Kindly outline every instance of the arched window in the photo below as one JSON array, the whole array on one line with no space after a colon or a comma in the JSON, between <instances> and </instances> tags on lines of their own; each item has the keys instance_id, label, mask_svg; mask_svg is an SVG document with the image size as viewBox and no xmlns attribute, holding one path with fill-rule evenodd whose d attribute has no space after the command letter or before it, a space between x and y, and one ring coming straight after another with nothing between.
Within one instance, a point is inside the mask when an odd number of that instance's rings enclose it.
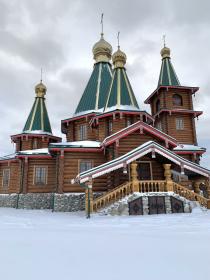
<instances>
[{"instance_id":1,"label":"arched window","mask_svg":"<svg viewBox=\"0 0 210 280\"><path fill-rule=\"evenodd\" d=\"M156 103L156 112L158 112L159 111L161 106L159 98Z\"/></svg>"},{"instance_id":2,"label":"arched window","mask_svg":"<svg viewBox=\"0 0 210 280\"><path fill-rule=\"evenodd\" d=\"M178 106L182 106L183 104L182 96L181 96L178 94L174 94L173 97L173 105Z\"/></svg>"}]
</instances>

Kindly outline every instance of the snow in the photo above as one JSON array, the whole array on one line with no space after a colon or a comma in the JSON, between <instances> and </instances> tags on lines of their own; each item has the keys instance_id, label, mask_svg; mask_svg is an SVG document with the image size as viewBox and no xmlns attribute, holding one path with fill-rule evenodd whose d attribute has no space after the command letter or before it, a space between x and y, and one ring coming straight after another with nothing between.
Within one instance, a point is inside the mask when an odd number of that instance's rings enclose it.
<instances>
[{"instance_id":1,"label":"snow","mask_svg":"<svg viewBox=\"0 0 210 280\"><path fill-rule=\"evenodd\" d=\"M183 144L179 145L175 148L172 150L177 151L202 151L206 149L203 148L198 146L187 144Z\"/></svg>"},{"instance_id":2,"label":"snow","mask_svg":"<svg viewBox=\"0 0 210 280\"><path fill-rule=\"evenodd\" d=\"M25 130L27 131L23 131L23 133L28 134L41 134L52 135L52 133L41 130Z\"/></svg>"},{"instance_id":3,"label":"snow","mask_svg":"<svg viewBox=\"0 0 210 280\"><path fill-rule=\"evenodd\" d=\"M1 279L10 280L41 280L45 279L56 280L60 279L65 280L80 280L84 279L89 280L114 280L140 279L149 280L154 279L171 280L184 279L189 280L210 279L209 253L210 249L210 211L203 212L197 207L192 214L179 214L136 216L106 216L92 215L90 220L84 218L84 213L54 213L42 210L21 210L0 208L0 229L1 233L0 246Z\"/></svg>"},{"instance_id":4,"label":"snow","mask_svg":"<svg viewBox=\"0 0 210 280\"><path fill-rule=\"evenodd\" d=\"M59 146L74 147L78 147L95 148L100 148L101 146L101 142L97 141L76 141L72 142L66 142L56 143L52 143L51 142L50 147L57 146L55 147Z\"/></svg>"},{"instance_id":5,"label":"snow","mask_svg":"<svg viewBox=\"0 0 210 280\"><path fill-rule=\"evenodd\" d=\"M17 153L19 154L26 154L30 155L37 154L49 154L48 148L44 148L40 149L28 150L21 151Z\"/></svg>"},{"instance_id":6,"label":"snow","mask_svg":"<svg viewBox=\"0 0 210 280\"><path fill-rule=\"evenodd\" d=\"M8 160L12 159L16 157L16 153L11 154L7 155L6 155L2 157L0 157L0 161L3 160Z\"/></svg>"}]
</instances>

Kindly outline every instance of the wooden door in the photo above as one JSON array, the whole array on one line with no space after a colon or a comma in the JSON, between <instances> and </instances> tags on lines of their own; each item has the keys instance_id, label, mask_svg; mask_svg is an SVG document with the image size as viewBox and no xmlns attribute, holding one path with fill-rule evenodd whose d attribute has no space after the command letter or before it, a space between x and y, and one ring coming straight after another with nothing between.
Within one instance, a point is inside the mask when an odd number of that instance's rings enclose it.
<instances>
[{"instance_id":1,"label":"wooden door","mask_svg":"<svg viewBox=\"0 0 210 280\"><path fill-rule=\"evenodd\" d=\"M139 161L137 170L138 172L138 180L151 180L151 167L149 162L140 162Z\"/></svg>"},{"instance_id":2,"label":"wooden door","mask_svg":"<svg viewBox=\"0 0 210 280\"><path fill-rule=\"evenodd\" d=\"M165 206L165 198L162 196L150 196L148 197L149 209L149 214L161 214L166 213Z\"/></svg>"},{"instance_id":3,"label":"wooden door","mask_svg":"<svg viewBox=\"0 0 210 280\"><path fill-rule=\"evenodd\" d=\"M172 213L184 213L184 206L182 201L177 199L176 198L171 196L171 207Z\"/></svg>"},{"instance_id":4,"label":"wooden door","mask_svg":"<svg viewBox=\"0 0 210 280\"><path fill-rule=\"evenodd\" d=\"M143 208L142 197L138 198L130 202L129 203L129 215L143 215Z\"/></svg>"}]
</instances>

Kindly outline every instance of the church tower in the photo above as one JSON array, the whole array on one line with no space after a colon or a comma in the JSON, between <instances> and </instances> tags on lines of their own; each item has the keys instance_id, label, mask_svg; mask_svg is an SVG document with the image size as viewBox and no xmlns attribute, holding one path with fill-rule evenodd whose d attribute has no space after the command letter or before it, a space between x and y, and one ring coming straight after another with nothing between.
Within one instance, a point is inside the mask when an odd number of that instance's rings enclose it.
<instances>
[{"instance_id":1,"label":"church tower","mask_svg":"<svg viewBox=\"0 0 210 280\"><path fill-rule=\"evenodd\" d=\"M22 133L15 135L10 136L12 140L16 145L16 151L32 150L36 149L47 148L50 142L60 142L62 138L53 136L51 127L45 103L45 97L47 90L46 86L42 83L41 79L40 83L35 86L35 90L36 96L31 110L24 127Z\"/></svg>"},{"instance_id":2,"label":"church tower","mask_svg":"<svg viewBox=\"0 0 210 280\"><path fill-rule=\"evenodd\" d=\"M193 103L192 95L198 91L199 87L194 87L182 86L180 83L171 61L170 49L164 45L164 47L161 51L162 63L158 82L158 86L156 90L149 96L145 102L146 104L150 104L151 108L151 113L155 120L155 127L169 135L175 138L180 144L184 144L197 145L197 140L195 124L195 118L201 115L202 112L194 110Z\"/></svg>"}]
</instances>

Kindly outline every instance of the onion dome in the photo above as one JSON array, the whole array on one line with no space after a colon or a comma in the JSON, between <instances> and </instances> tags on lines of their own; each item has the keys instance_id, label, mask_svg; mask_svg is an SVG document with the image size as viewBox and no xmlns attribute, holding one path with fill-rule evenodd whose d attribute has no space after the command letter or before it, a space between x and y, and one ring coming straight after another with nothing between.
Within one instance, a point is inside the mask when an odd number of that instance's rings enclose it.
<instances>
[{"instance_id":1,"label":"onion dome","mask_svg":"<svg viewBox=\"0 0 210 280\"><path fill-rule=\"evenodd\" d=\"M47 89L46 86L42 83L42 79L40 82L40 83L35 86L35 92L37 97L42 97L43 99L46 94Z\"/></svg>"},{"instance_id":2,"label":"onion dome","mask_svg":"<svg viewBox=\"0 0 210 280\"><path fill-rule=\"evenodd\" d=\"M170 58L170 48L166 47L162 48L160 53L163 59L164 58Z\"/></svg>"},{"instance_id":3,"label":"onion dome","mask_svg":"<svg viewBox=\"0 0 210 280\"><path fill-rule=\"evenodd\" d=\"M112 46L104 39L103 34L104 33L101 33L101 37L99 41L94 45L92 50L94 59L95 59L96 63L101 62L109 62L111 58L112 52Z\"/></svg>"},{"instance_id":4,"label":"onion dome","mask_svg":"<svg viewBox=\"0 0 210 280\"><path fill-rule=\"evenodd\" d=\"M23 130L24 133L41 133L46 134L44 133L52 134L51 126L50 123L45 103L45 97L47 89L45 85L44 85L41 80L40 83L35 86L35 91L36 95L35 100L30 113L27 120Z\"/></svg>"},{"instance_id":5,"label":"onion dome","mask_svg":"<svg viewBox=\"0 0 210 280\"><path fill-rule=\"evenodd\" d=\"M165 46L162 49L160 53L162 57L162 63L159 77L158 86L180 86L180 83L173 66L171 62L170 52L170 48L169 48Z\"/></svg>"},{"instance_id":6,"label":"onion dome","mask_svg":"<svg viewBox=\"0 0 210 280\"><path fill-rule=\"evenodd\" d=\"M120 50L120 47L118 47L118 50L113 54L112 59L113 63L115 68L122 67L124 67L126 63L127 58L125 53Z\"/></svg>"}]
</instances>

